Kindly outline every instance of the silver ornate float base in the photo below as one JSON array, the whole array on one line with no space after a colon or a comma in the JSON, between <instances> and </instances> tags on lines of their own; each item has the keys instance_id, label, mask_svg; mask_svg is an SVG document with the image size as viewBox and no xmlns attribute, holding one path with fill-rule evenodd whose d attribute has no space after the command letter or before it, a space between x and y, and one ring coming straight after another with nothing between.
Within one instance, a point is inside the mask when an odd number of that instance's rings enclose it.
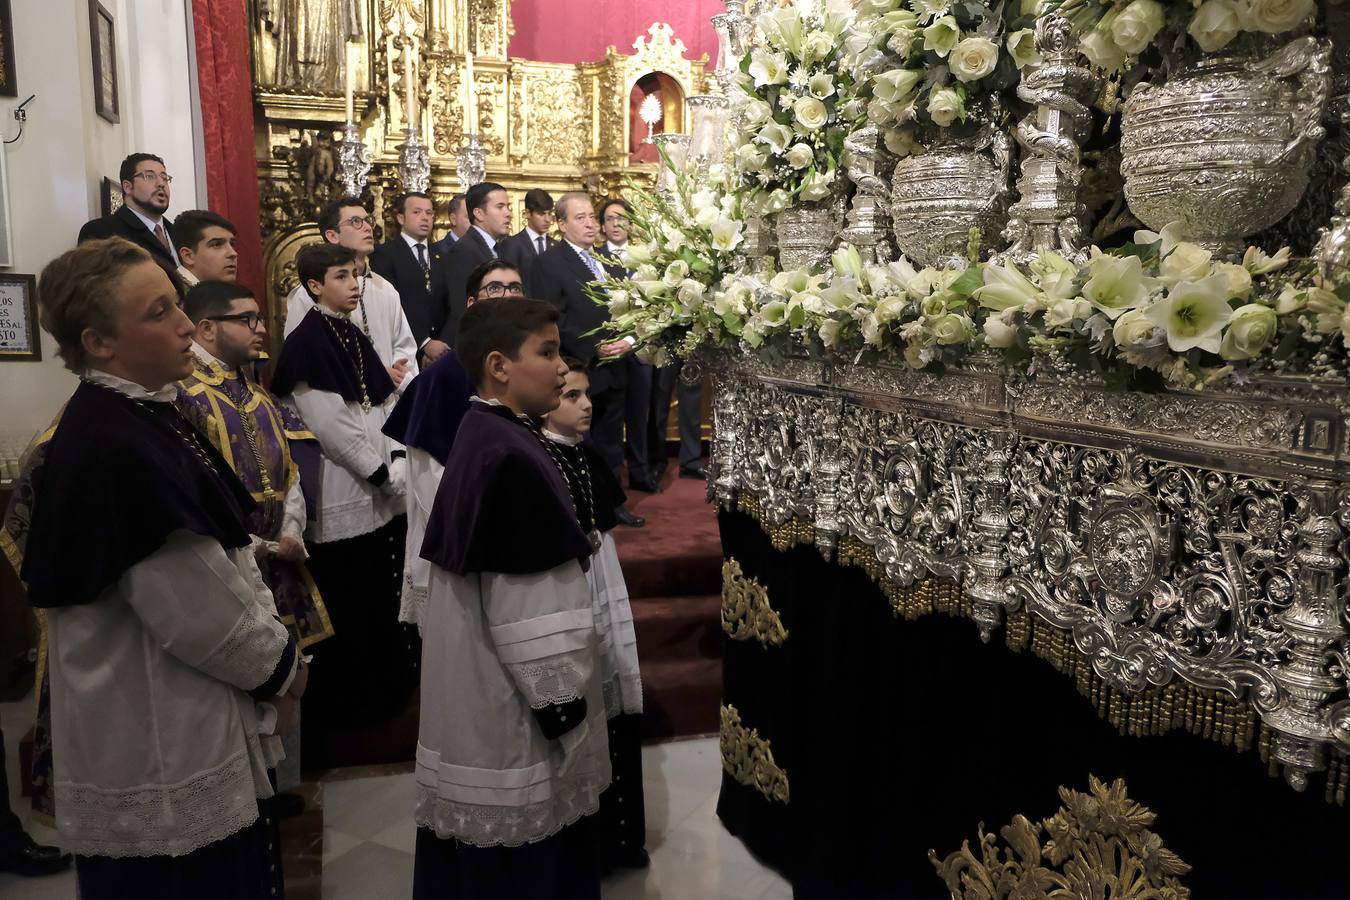
<instances>
[{"instance_id":1,"label":"silver ornate float base","mask_svg":"<svg viewBox=\"0 0 1350 900\"><path fill-rule=\"evenodd\" d=\"M1008 612L1022 610L1070 633L1075 646L1110 685L1131 695L1174 680L1247 700L1274 734L1269 751L1295 789L1326 767L1329 750L1350 751L1350 702L1347 697L1347 536L1350 532L1350 388L1274 379L1246 385L1233 394L1121 394L1079 382L1021 379L990 364L936 376L903 368L840 366L802 360L777 364L723 359L715 362L714 445L709 495L726 506L751 497L771 527L796 519L812 524L815 544L828 558L846 537L869 545L890 581L907 587L932 574L960 582L982 636L989 638Z\"/></svg>"},{"instance_id":2,"label":"silver ornate float base","mask_svg":"<svg viewBox=\"0 0 1350 900\"><path fill-rule=\"evenodd\" d=\"M777 214L774 224L780 271L785 271L822 265L827 259L838 236L841 213L838 201L832 199L818 202L801 202Z\"/></svg>"}]
</instances>

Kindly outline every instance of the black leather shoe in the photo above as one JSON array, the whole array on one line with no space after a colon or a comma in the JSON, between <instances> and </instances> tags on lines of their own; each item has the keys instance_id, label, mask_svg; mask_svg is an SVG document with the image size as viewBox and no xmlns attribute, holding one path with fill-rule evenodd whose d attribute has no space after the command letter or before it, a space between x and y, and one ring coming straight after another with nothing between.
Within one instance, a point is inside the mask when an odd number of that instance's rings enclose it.
<instances>
[{"instance_id":1,"label":"black leather shoe","mask_svg":"<svg viewBox=\"0 0 1350 900\"><path fill-rule=\"evenodd\" d=\"M646 479L635 479L629 478L629 487L630 489L652 494L659 493L662 489L656 481L650 478Z\"/></svg>"},{"instance_id":2,"label":"black leather shoe","mask_svg":"<svg viewBox=\"0 0 1350 900\"><path fill-rule=\"evenodd\" d=\"M276 793L274 800L274 809L279 819L293 818L303 813L306 808L306 802L300 795L292 792Z\"/></svg>"},{"instance_id":3,"label":"black leather shoe","mask_svg":"<svg viewBox=\"0 0 1350 900\"><path fill-rule=\"evenodd\" d=\"M707 475L706 471L701 464L696 464L687 467L681 466L679 473L679 477L683 478L703 480L707 480Z\"/></svg>"},{"instance_id":4,"label":"black leather shoe","mask_svg":"<svg viewBox=\"0 0 1350 900\"><path fill-rule=\"evenodd\" d=\"M42 876L54 874L69 868L73 860L72 856L55 847L40 845L24 834L20 843L6 851L0 851L0 872L9 872L25 876Z\"/></svg>"},{"instance_id":5,"label":"black leather shoe","mask_svg":"<svg viewBox=\"0 0 1350 900\"><path fill-rule=\"evenodd\" d=\"M616 518L619 523L626 526L637 528L645 526L645 519L632 513L624 506L618 506L615 511Z\"/></svg>"}]
</instances>

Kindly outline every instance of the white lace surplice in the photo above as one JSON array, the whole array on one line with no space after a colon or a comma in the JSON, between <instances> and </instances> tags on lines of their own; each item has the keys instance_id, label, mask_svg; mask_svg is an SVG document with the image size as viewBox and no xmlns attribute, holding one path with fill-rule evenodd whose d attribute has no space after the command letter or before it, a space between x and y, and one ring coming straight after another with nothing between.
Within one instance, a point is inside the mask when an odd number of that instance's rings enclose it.
<instances>
[{"instance_id":1,"label":"white lace surplice","mask_svg":"<svg viewBox=\"0 0 1350 900\"><path fill-rule=\"evenodd\" d=\"M607 714L610 718L622 714L640 714L643 710L642 690L632 610L618 556L616 543L611 533L605 532L599 549L592 558L588 576L593 590L593 614L600 647L601 680Z\"/></svg>"},{"instance_id":2,"label":"white lace surplice","mask_svg":"<svg viewBox=\"0 0 1350 900\"><path fill-rule=\"evenodd\" d=\"M599 794L611 782L605 708L600 684L590 582L577 562L570 561L547 572L529 575L478 574L462 577L432 566L428 601L423 617L422 707L416 765L417 795L415 816L418 826L433 828L440 838L455 838L475 846L515 846L544 838L597 809ZM554 740L546 740L531 711L579 697L587 700L586 721Z\"/></svg>"},{"instance_id":3,"label":"white lace surplice","mask_svg":"<svg viewBox=\"0 0 1350 900\"><path fill-rule=\"evenodd\" d=\"M407 527L403 584L401 594L399 616L400 621L421 626L421 616L426 604L430 579L431 563L421 557L421 549L430 513L444 468L442 464L424 450L409 446L407 450Z\"/></svg>"}]
</instances>

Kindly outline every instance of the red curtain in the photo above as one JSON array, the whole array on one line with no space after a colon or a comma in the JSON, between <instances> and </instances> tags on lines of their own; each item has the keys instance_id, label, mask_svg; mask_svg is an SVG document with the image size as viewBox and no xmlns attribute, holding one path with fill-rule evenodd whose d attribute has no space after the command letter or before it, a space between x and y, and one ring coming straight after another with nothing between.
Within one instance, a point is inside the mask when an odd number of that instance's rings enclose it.
<instances>
[{"instance_id":1,"label":"red curtain","mask_svg":"<svg viewBox=\"0 0 1350 900\"><path fill-rule=\"evenodd\" d=\"M259 195L254 150L254 131L247 0L193 0L192 7L205 156L207 207L229 219L237 227L238 281L251 289L262 305L266 303L262 255Z\"/></svg>"},{"instance_id":2,"label":"red curtain","mask_svg":"<svg viewBox=\"0 0 1350 900\"><path fill-rule=\"evenodd\" d=\"M579 4L554 0L512 0L511 15L515 30L509 46L510 57L548 62L573 63L604 59L607 46L612 45L622 54L633 54L632 43L638 37L647 38L647 30L653 22L665 22L673 27L674 35L686 44L686 59L697 59L706 52L709 68L716 63L717 39L710 21L712 15L725 11L723 0L593 0L585 6L585 14L578 15Z\"/></svg>"}]
</instances>

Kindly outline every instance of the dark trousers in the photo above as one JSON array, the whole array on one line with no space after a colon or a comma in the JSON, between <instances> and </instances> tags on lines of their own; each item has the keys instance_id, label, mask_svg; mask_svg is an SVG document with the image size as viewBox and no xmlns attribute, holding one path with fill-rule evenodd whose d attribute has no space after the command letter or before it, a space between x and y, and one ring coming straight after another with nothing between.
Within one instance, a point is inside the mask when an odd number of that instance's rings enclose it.
<instances>
[{"instance_id":1,"label":"dark trousers","mask_svg":"<svg viewBox=\"0 0 1350 900\"><path fill-rule=\"evenodd\" d=\"M618 478L624 461L624 438L623 434L627 395L627 373L624 361L620 360L596 366L591 375L588 394L593 404L592 424L588 439L604 461Z\"/></svg>"},{"instance_id":2,"label":"dark trousers","mask_svg":"<svg viewBox=\"0 0 1350 900\"><path fill-rule=\"evenodd\" d=\"M439 839L433 830L423 827L417 828L414 875L413 900L600 900L600 871L595 842L594 815L584 817L546 838L514 847L499 846L477 847L452 839Z\"/></svg>"},{"instance_id":3,"label":"dark trousers","mask_svg":"<svg viewBox=\"0 0 1350 900\"><path fill-rule=\"evenodd\" d=\"M651 465L659 469L665 468L666 439L672 396L678 400L679 465L684 469L696 465L701 460L701 415L703 384L702 379L691 385L680 379L683 362L677 362L656 370L652 395L651 429L649 438Z\"/></svg>"},{"instance_id":4,"label":"dark trousers","mask_svg":"<svg viewBox=\"0 0 1350 900\"><path fill-rule=\"evenodd\" d=\"M608 731L612 777L611 785L601 794L599 811L596 816L601 865L606 869L623 863L645 847L645 803L642 770L642 748L641 744L642 718L640 714L621 714L608 720Z\"/></svg>"},{"instance_id":5,"label":"dark trousers","mask_svg":"<svg viewBox=\"0 0 1350 900\"><path fill-rule=\"evenodd\" d=\"M629 482L650 480L649 459L649 437L652 395L654 384L654 368L651 364L642 362L632 353L623 359L628 376L625 406L625 431L624 448L628 471Z\"/></svg>"},{"instance_id":6,"label":"dark trousers","mask_svg":"<svg viewBox=\"0 0 1350 900\"><path fill-rule=\"evenodd\" d=\"M5 761L3 732L0 730L0 850L5 850L22 842L25 834L19 819L11 809L9 803L9 791Z\"/></svg>"}]
</instances>

